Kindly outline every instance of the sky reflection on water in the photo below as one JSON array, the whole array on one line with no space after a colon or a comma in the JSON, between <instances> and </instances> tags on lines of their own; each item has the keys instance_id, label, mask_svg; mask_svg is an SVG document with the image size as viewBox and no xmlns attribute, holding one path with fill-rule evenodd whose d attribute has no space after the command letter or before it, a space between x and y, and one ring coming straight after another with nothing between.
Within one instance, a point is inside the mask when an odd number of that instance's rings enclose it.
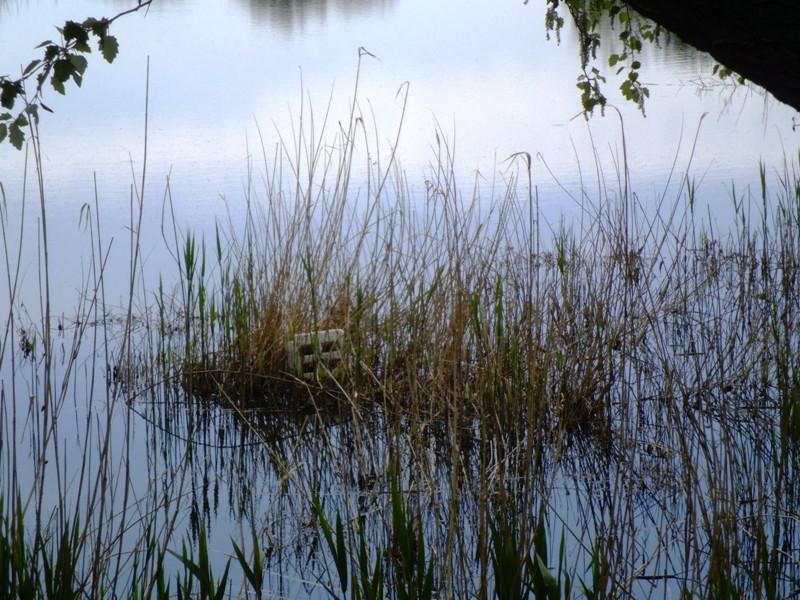
<instances>
[{"instance_id":1,"label":"sky reflection on water","mask_svg":"<svg viewBox=\"0 0 800 600\"><path fill-rule=\"evenodd\" d=\"M313 108L317 132L327 114L330 137L348 117L361 47L375 55L361 58L358 106L386 153L394 141L406 88L409 94L397 153L413 194L423 195L434 151L437 124L454 151L456 174L465 195L479 182L483 201L492 202L494 173L507 168L507 158L518 151L535 156L532 173L544 214L552 224L579 211L568 193L578 198L581 181L592 194L596 192L595 152L614 195L616 163L621 162L623 125L633 188L645 203L663 192L674 164L679 176L689 165L693 139L703 120L690 171L718 218L724 218L733 178L739 191L758 182L758 161L764 161L770 174L796 152L800 135L790 127L794 112L755 89L719 85L710 81L711 60L672 40L644 53L642 78L651 88L645 116L618 96L613 79L605 86L612 103L621 109L584 121L575 82L579 69L574 33L567 27L559 43L546 40L541 3L467 1L427 3L422 0L351 2L157 1L145 16L136 14L113 25L122 50L112 66L93 56L82 89L70 87L64 98L50 91L44 99L56 112L43 118L41 130L45 184L51 215L62 227L51 233L53 247L73 247L81 206L94 202L95 175L106 235L120 236L129 222L132 183L141 179L148 56L150 65L147 166L144 227L153 274L169 269L170 260L161 247L162 206L167 179L181 226L210 234L214 217L241 210L248 177L261 186L261 140L269 162L281 136L288 143L302 103ZM65 20L113 14L131 5L123 0L63 4L48 0L21 3L8 0L0 4L0 68L7 72L35 57L33 48ZM21 202L22 155L6 144L0 147L0 173L12 215ZM126 260L115 247L111 262L122 265ZM65 264L80 264L79 256L64 254ZM600 62L610 50L601 45Z\"/></svg>"},{"instance_id":2,"label":"sky reflection on water","mask_svg":"<svg viewBox=\"0 0 800 600\"><path fill-rule=\"evenodd\" d=\"M269 163L280 133L288 147L303 104L312 107L318 135L329 99L328 131L332 138L349 115L360 46L375 56L362 55L358 100L360 110L386 152L394 141L407 82L408 101L398 152L412 192L423 197L437 132L455 148L457 177L467 197L477 176L484 200L490 204L493 174L514 152L530 152L543 211L554 226L562 214L574 214L581 181L590 195L605 185L615 193L624 131L633 187L643 204L652 203L665 191L675 162L674 191L694 150L691 173L712 208L709 214L723 222L733 179L738 190L757 185L759 160L766 164L769 177L797 152L800 133L792 130L793 112L755 89L710 83L711 61L674 42L646 54L642 78L651 83L646 117L617 98L612 81L606 88L618 109L584 122L575 83L579 65L572 32L564 31L560 45L545 39L541 7L516 0L506 2L397 0L386 2L157 1L148 16L132 15L114 27L122 52L114 66L92 61L82 89L69 88L66 97L45 96L57 113L45 116L41 127L45 187L50 221L51 271L55 313L70 318L92 266L89 258L99 245L109 255L106 278L110 306L120 307L127 288L131 199L142 179L146 66L150 62L147 166L144 199L142 280L151 296L161 275L178 271L170 249L169 213L174 211L179 227L198 230L211 243L214 221L230 209L234 222L243 209L250 163L254 187L261 186L261 136ZM275 536L288 552L308 508L300 499L276 491L279 471L267 449L229 413L209 410L207 427L197 429L196 464L186 496L208 517L221 505L234 522L242 483L234 475L254 473L251 506L274 513ZM130 5L123 1L93 3L19 2L0 2L0 70L29 61L33 46L53 33L51 25L70 18L113 13ZM143 489L186 450L182 406L174 422L176 433L162 426L169 408L137 399L144 415L133 433L133 450L146 453L151 439L160 439L163 461L137 473L136 483ZM36 207L32 177L22 239L24 284L19 298L35 321L39 305ZM0 149L0 178L6 192L12 248L21 214L23 155L4 144ZM334 467L314 463L331 458L319 437L289 438L271 440L270 451L297 453L310 481L317 467L331 493ZM219 452L214 435L245 441L257 451L245 455L232 477L227 445ZM94 211L95 177L104 238L99 244L84 228L86 203ZM573 480L558 481L558 494L573 485L576 497L590 465L577 465ZM353 437L333 425L327 433L335 444L346 445ZM91 411L103 408L79 405L75 412L76 430ZM221 526L215 541L226 549L230 531ZM200 476L203 469L222 490L205 488ZM382 443L380 425L363 436ZM283 414L264 416L265 430L271 418L287 424ZM565 523L572 519L570 500L564 500ZM598 184L596 156L607 178ZM168 180L172 205L163 203ZM105 373L92 371L101 387Z\"/></svg>"}]
</instances>

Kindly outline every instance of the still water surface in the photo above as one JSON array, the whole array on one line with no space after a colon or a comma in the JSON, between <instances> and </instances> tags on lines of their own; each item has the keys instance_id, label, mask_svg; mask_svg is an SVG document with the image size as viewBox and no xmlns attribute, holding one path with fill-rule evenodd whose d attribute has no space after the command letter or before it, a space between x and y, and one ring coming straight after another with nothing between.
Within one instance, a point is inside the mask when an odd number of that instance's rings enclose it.
<instances>
[{"instance_id":1,"label":"still water surface","mask_svg":"<svg viewBox=\"0 0 800 600\"><path fill-rule=\"evenodd\" d=\"M92 60L81 90L71 87L64 98L49 92L44 100L57 112L43 116L41 130L44 183L50 224L51 276L55 314L72 315L91 267L89 244L94 244L81 224L82 207L97 198L108 261L105 278L110 303L125 296L130 252L128 237L132 188L141 186L147 97L147 167L143 198L143 284L152 294L162 273L168 279L177 268L163 241L164 200L167 178L179 227L212 236L214 219L242 213L249 178L260 186L261 139L269 162L281 135L290 140L302 107L312 106L317 129L329 109L328 130L332 136L349 116L362 47L357 105L386 152L394 143L405 107L397 152L412 194L423 198L438 132L455 152L456 177L468 197L477 179L482 201L490 204L503 190L491 187L495 172L505 170L509 155L526 151L534 157L532 174L544 215L553 223L575 214L581 177L594 182L595 156L601 161L613 198L624 133L633 186L643 203L653 202L669 184L675 198L680 177L688 169L712 218L726 225L732 187L759 195L759 161L765 163L769 181L800 148L797 114L757 88L714 84L709 77L714 62L673 39L646 53L642 75L651 91L644 115L616 95L612 79L606 89L617 109L584 121L575 84L579 66L574 32L566 28L559 43L545 40L542 2L459 0L416 0L288 2L245 0L158 0L146 15L133 15L113 26L122 51L113 66ZM240 493L252 504L291 503L293 498L270 496L281 473L258 440L242 433L238 444L221 438L236 435L233 415L217 412L207 415L207 445L199 443L190 483L192 511L235 524ZM68 19L115 14L131 5L127 2L73 2L0 0L0 72L12 72L35 56L32 47L54 34L52 26ZM37 319L39 312L37 217L33 178L29 176L25 220L22 224L24 156L6 144L0 147L0 180L5 191L10 247L22 243L22 288L14 312ZM182 414L168 424L167 407L134 403L144 419L117 412L110 427L124 433L134 457L148 456L132 473L135 486L143 493L184 451ZM97 408L86 405L81 396L89 382L104 386L104 357L87 353L75 378L71 412L59 431L79 459L83 443L82 425ZM294 444L297 426L277 415L270 417L288 431L270 452L287 453L311 471L327 454L320 441ZM274 537L291 539L296 521L280 519L272 523ZM222 526L214 547L227 551L230 532ZM63 356L70 354L69 334L59 334L56 344ZM334 468L323 464L318 471L331 480ZM283 571L271 584L283 593ZM33 383L19 398L38 395ZM8 314L8 298L1 297L0 312ZM123 469L125 450L114 446ZM348 444L345 432L333 444ZM242 453L231 459L233 446ZM610 50L602 48L601 64Z\"/></svg>"},{"instance_id":2,"label":"still water surface","mask_svg":"<svg viewBox=\"0 0 800 600\"><path fill-rule=\"evenodd\" d=\"M64 98L50 91L44 99L56 112L43 118L41 129L45 185L50 219L60 227L50 233L52 246L59 247L56 289L74 290L75 267L81 265L77 229L82 204L94 201L95 176L105 234L120 237L129 223L131 186L141 182L145 126L145 102L149 56L149 104L143 234L146 240L147 272L151 278L168 269L170 259L161 248L162 202L168 178L180 226L208 233L214 218L241 209L248 178L260 185L261 139L271 162L279 137L290 140L302 106L312 108L317 131L329 109L327 132L332 136L348 117L362 47L372 54L361 57L358 106L386 153L394 144L407 99L397 151L412 192L423 195L438 130L455 153L456 176L467 196L478 178L483 202L493 201L492 176L508 167L507 158L518 151L534 155L533 178L545 216L554 223L577 208L553 176L578 198L579 167L592 182L595 152L613 183L624 131L634 190L645 203L663 192L674 164L679 175L688 169L717 218L725 221L733 182L739 191L758 183L758 163L763 160L770 174L797 151L800 135L792 126L796 113L757 88L716 84L711 79L712 60L671 38L645 53L642 77L650 89L645 116L619 96L612 77L606 87L611 102L620 109L584 121L575 82L579 68L574 32L567 27L558 42L546 39L542 3L402 0L282 3L278 2L194 0L156 2L146 15L127 16L112 27L122 49L116 62L109 66L94 56L81 90L72 86ZM121 1L56 2L0 1L0 70L11 74L35 56L34 45L57 34L52 27L69 19L116 14L130 5ZM5 144L0 149L0 175L12 216L21 204L23 155ZM111 265L127 265L126 245L117 239L109 259ZM697 128L701 128L693 160L688 162ZM611 47L602 46L599 61L604 64ZM35 254L24 263L35 273Z\"/></svg>"}]
</instances>

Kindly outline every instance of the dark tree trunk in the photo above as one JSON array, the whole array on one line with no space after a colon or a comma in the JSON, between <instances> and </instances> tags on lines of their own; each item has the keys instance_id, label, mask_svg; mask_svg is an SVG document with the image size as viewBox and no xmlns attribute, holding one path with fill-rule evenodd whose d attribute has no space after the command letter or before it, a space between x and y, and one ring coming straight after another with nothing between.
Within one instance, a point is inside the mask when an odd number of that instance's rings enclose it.
<instances>
[{"instance_id":1,"label":"dark tree trunk","mask_svg":"<svg viewBox=\"0 0 800 600\"><path fill-rule=\"evenodd\" d=\"M710 54L720 63L769 91L780 101L800 110L800 0L625 0L632 8L676 34L684 41Z\"/></svg>"}]
</instances>

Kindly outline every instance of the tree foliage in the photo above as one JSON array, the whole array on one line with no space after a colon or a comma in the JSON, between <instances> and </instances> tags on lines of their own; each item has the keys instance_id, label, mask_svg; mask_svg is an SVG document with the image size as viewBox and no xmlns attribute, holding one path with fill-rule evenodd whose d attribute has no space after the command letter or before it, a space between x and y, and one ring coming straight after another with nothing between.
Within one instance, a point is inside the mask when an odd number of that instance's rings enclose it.
<instances>
[{"instance_id":1,"label":"tree foliage","mask_svg":"<svg viewBox=\"0 0 800 600\"><path fill-rule=\"evenodd\" d=\"M600 26L608 23L617 36L605 42L615 44L615 50L609 54L608 67L615 70L616 75L626 74L618 89L625 100L636 103L644 115L645 100L649 95L649 90L640 80L640 54L645 43L659 44L663 28L638 14L622 0L546 0L545 26L548 38L554 34L558 40L565 22L563 14L567 13L575 25L579 36L580 70L576 83L585 114L592 114L597 107L602 112L607 103L603 87L606 82L605 68L597 65L597 53L601 43ZM81 87L93 43L107 62L112 63L120 49L116 37L109 33L110 25L119 18L148 7L154 0L137 0L137 5L110 18L88 18L81 22L68 21L61 27L56 28L60 35L60 41L47 40L36 46L43 49L43 56L30 62L17 78L0 75L0 124L0 143L7 139L16 149L21 149L25 140L25 129L31 120L38 123L39 109L53 112L44 102L44 91L48 86L63 95L70 80ZM716 64L713 73L721 78L733 76L731 69ZM26 85L30 81L34 83L32 92L28 95ZM13 109L21 104L23 108Z\"/></svg>"},{"instance_id":2,"label":"tree foliage","mask_svg":"<svg viewBox=\"0 0 800 600\"><path fill-rule=\"evenodd\" d=\"M36 49L44 49L41 58L33 59L23 70L18 78L0 74L0 144L7 139L16 149L21 149L25 140L25 130L31 120L38 123L40 109L49 112L53 112L44 102L44 93L48 85L57 92L63 95L70 80L80 87L88 64L86 55L91 54L93 44L107 62L112 63L118 54L119 46L117 38L109 33L111 24L119 18L148 7L153 0L138 0L135 6L110 18L88 18L81 22L68 21L61 27L56 28L60 37L58 41L46 40L38 45ZM33 91L28 95L28 83L33 83Z\"/></svg>"},{"instance_id":3,"label":"tree foliage","mask_svg":"<svg viewBox=\"0 0 800 600\"><path fill-rule=\"evenodd\" d=\"M625 73L625 77L619 87L621 94L625 100L636 103L644 115L645 99L649 97L649 89L640 82L641 53L645 44L659 44L665 29L656 23L642 16L622 0L547 0L545 23L548 38L553 33L558 39L565 22L562 15L565 11L573 21L579 35L580 53L580 72L576 84L581 94L582 105L586 114L592 114L595 108L603 110L607 102L603 87L606 82L603 69L597 63L597 52L601 42L600 27L607 24L611 30L616 32L616 37L604 40L608 44L617 46L609 54L608 65L618 75ZM711 73L721 79L735 77L739 84L744 80L730 68L717 64Z\"/></svg>"},{"instance_id":4,"label":"tree foliage","mask_svg":"<svg viewBox=\"0 0 800 600\"><path fill-rule=\"evenodd\" d=\"M641 64L639 58L644 42L657 44L663 31L658 25L640 16L621 0L547 0L545 23L548 37L554 33L558 39L565 22L562 14L565 9L576 26L579 37L580 57L580 73L576 84L581 94L582 105L586 114L592 114L595 108L603 109L608 101L602 89L607 80L602 71L597 65L597 52L601 43L600 26L607 22L617 34L618 49L609 55L608 66L616 69L616 75L626 72L626 77L620 85L620 92L626 100L636 103L644 114L644 101L649 95L649 90L639 80Z\"/></svg>"}]
</instances>

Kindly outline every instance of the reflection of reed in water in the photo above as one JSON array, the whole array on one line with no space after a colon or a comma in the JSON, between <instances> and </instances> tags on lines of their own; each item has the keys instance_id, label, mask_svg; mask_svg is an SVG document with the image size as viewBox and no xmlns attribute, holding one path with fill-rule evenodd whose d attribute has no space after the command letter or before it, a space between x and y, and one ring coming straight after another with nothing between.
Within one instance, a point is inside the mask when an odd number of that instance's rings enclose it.
<instances>
[{"instance_id":1,"label":"reflection of reed in water","mask_svg":"<svg viewBox=\"0 0 800 600\"><path fill-rule=\"evenodd\" d=\"M325 501L325 514L343 516L354 553L362 527L373 551L402 552L395 546L390 473L396 473L398 491L436 563L435 580L452 597L490 596L507 562L532 584L542 573L538 560L564 577L579 577L600 595L613 592L636 597L692 593L706 597L729 585L749 592L767 579L789 593L800 579L800 564L778 548L800 546L795 520L785 523L780 514L796 515L797 479L793 477L800 433L795 372L800 349L798 288L791 257L800 256L791 185L777 198L775 234L763 237L744 226L722 240L692 221L693 200L652 217L624 184L614 197L584 202L581 233L543 227L528 169L532 156L519 154L505 195L488 206L457 193L445 136L437 135L437 158L420 201L407 194L403 178L393 182L393 156L369 163L370 181L355 194L347 179L353 156L374 155L358 146L364 119L355 113L330 144L295 143L309 154L285 154L287 187L272 183L266 201L254 208L242 238L228 232L239 252L217 257L219 274L202 280L205 314L187 293L192 344L182 371L183 389L193 391L196 411L222 406L238 415L263 472L245 481L235 472L229 494L246 488L262 532L281 530L281 555L303 563L301 548L320 536L309 498L313 490ZM288 367L285 344L301 332L342 330L346 349L336 370L321 368L308 380ZM321 169L320 179L292 177L311 166ZM565 554L554 552L563 531Z\"/></svg>"}]
</instances>

